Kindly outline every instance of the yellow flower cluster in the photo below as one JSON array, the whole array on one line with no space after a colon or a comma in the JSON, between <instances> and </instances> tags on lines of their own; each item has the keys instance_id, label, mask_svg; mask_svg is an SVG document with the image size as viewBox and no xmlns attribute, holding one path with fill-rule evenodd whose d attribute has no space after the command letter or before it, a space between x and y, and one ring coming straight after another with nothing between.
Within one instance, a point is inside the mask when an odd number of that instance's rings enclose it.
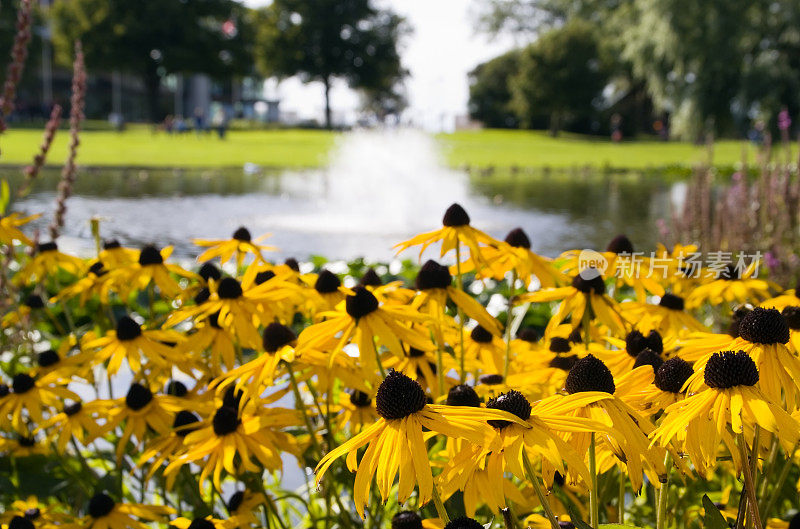
<instances>
[{"instance_id":1,"label":"yellow flower cluster","mask_svg":"<svg viewBox=\"0 0 800 529\"><path fill-rule=\"evenodd\" d=\"M621 235L603 252L568 251L553 259L534 254L526 232L516 228L502 242L473 227L465 210L455 203L445 212L441 228L400 243L395 249L440 247L439 259L422 262L412 282L371 268L358 277L270 261L246 228L237 229L230 240L199 240L201 265L191 270L171 260L172 249L149 245L137 250L107 240L93 260L63 254L55 242L34 243L20 231L29 219L13 215L0 221L0 241L7 250L3 285L11 307L2 315L3 339L0 393L0 456L14 463L9 482L22 493L26 483L18 465L38 456L70 476L81 501L67 502L58 490L6 504L1 522L11 529L58 526L101 529L143 528L168 519L180 529L317 525L349 527L390 514L392 528L472 527L473 518L501 514L507 522L549 527L633 521L680 528L701 511L757 527L781 526L800 436L800 292L781 288L731 264L721 276L686 273L691 246L659 247L652 257L661 263L644 275L630 271L631 242ZM712 481L719 491L740 491L739 507L720 500L721 512L712 514L702 498ZM312 468L317 474L298 492L280 493L281 474L308 477ZM646 510L634 496L648 497Z\"/></svg>"}]
</instances>

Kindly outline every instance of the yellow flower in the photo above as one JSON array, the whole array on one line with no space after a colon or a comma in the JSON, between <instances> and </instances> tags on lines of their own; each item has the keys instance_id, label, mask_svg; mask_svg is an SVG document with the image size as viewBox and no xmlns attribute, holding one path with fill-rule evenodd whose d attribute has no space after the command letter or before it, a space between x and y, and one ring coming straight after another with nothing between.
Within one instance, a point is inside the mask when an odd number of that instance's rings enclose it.
<instances>
[{"instance_id":1,"label":"yellow flower","mask_svg":"<svg viewBox=\"0 0 800 529\"><path fill-rule=\"evenodd\" d=\"M195 245L208 248L196 259L200 262L208 261L219 256L222 265L236 257L237 266L241 266L247 254L252 252L257 262L264 262L262 251L276 251L277 247L256 244L259 241L268 238L271 234L265 234L257 238L253 242L251 234L247 228L243 227L239 227L233 234L231 239L223 240L193 239Z\"/></svg>"},{"instance_id":2,"label":"yellow flower","mask_svg":"<svg viewBox=\"0 0 800 529\"><path fill-rule=\"evenodd\" d=\"M41 424L34 432L48 431L48 437L55 441L56 448L60 453L64 453L68 442L73 439L85 446L104 434L111 428L107 425L98 426L98 418L106 419L111 402L104 400L96 400L85 403L78 400L64 406L62 411L53 415Z\"/></svg>"},{"instance_id":3,"label":"yellow flower","mask_svg":"<svg viewBox=\"0 0 800 529\"><path fill-rule=\"evenodd\" d=\"M9 423L17 433L28 433L26 423L28 418L25 414L37 425L43 421L43 412L49 410L50 407L56 406L64 399L79 400L78 396L66 387L66 382L61 380L60 374L52 372L35 378L27 373L19 373L12 378L11 386L0 385L0 419L4 426Z\"/></svg>"},{"instance_id":4,"label":"yellow flower","mask_svg":"<svg viewBox=\"0 0 800 529\"><path fill-rule=\"evenodd\" d=\"M49 242L45 243L39 243L36 247L36 254L14 275L13 282L18 285L23 284L28 285L34 282L42 282L49 276L56 275L60 270L75 276L81 275L85 267L84 261L76 257L60 252L55 242Z\"/></svg>"},{"instance_id":5,"label":"yellow flower","mask_svg":"<svg viewBox=\"0 0 800 529\"><path fill-rule=\"evenodd\" d=\"M467 256L462 253L465 248L469 250L469 256L475 268L481 269L489 265L482 249L488 246L498 246L500 242L470 225L470 217L459 204L453 204L446 210L442 221L443 227L437 230L421 234L394 246L398 254L411 247L421 245L419 256L421 258L425 250L434 243L441 241L440 257L444 257L449 251L455 251L458 263Z\"/></svg>"},{"instance_id":6,"label":"yellow flower","mask_svg":"<svg viewBox=\"0 0 800 529\"><path fill-rule=\"evenodd\" d=\"M119 266L111 271L110 281L112 290L116 290L123 299L127 299L132 292L145 290L152 282L164 297L175 298L181 294L181 286L173 275L189 279L197 279L196 274L185 270L177 265L165 262L172 253L173 248L169 246L164 248L160 251L152 245L145 245L139 254L137 261Z\"/></svg>"},{"instance_id":7,"label":"yellow flower","mask_svg":"<svg viewBox=\"0 0 800 529\"><path fill-rule=\"evenodd\" d=\"M347 467L356 473L354 492L355 507L360 516L364 517L364 508L368 503L370 484L374 475L381 498L385 501L399 472L398 500L402 503L409 498L415 486L419 485L419 505L427 503L432 497L434 484L423 433L423 428L454 438L464 438L477 445L483 445L492 440L493 431L486 421L491 419L523 422L509 413L499 410L476 409L467 407L426 404L426 396L420 385L406 376L396 371L391 371L381 384L376 395L376 406L380 419L343 444L326 454L317 466L317 484L336 459L346 454ZM356 461L358 449L365 445L369 445L360 462Z\"/></svg>"},{"instance_id":8,"label":"yellow flower","mask_svg":"<svg viewBox=\"0 0 800 529\"><path fill-rule=\"evenodd\" d=\"M137 504L118 503L105 493L98 493L89 500L87 515L79 521L79 528L84 529L148 529L147 521L159 521L168 515L175 512L172 508L164 506L156 506Z\"/></svg>"},{"instance_id":9,"label":"yellow flower","mask_svg":"<svg viewBox=\"0 0 800 529\"><path fill-rule=\"evenodd\" d=\"M20 231L19 227L24 225L33 220L39 218L41 214L32 215L24 217L19 213L15 212L0 218L0 243L7 245L11 245L15 239L26 245L30 246L34 243Z\"/></svg>"},{"instance_id":10,"label":"yellow flower","mask_svg":"<svg viewBox=\"0 0 800 529\"><path fill-rule=\"evenodd\" d=\"M115 400L109 413L105 427L111 431L122 425L123 433L117 443L116 453L118 460L121 460L128 442L132 437L142 443L150 429L161 435L168 434L173 422L173 415L165 404L172 402L174 406L179 406L175 402L176 397L165 395L154 395L148 387L139 383L133 383L124 397Z\"/></svg>"},{"instance_id":11,"label":"yellow flower","mask_svg":"<svg viewBox=\"0 0 800 529\"><path fill-rule=\"evenodd\" d=\"M712 355L701 372L707 389L669 406L665 411L663 422L651 435L654 443L666 444L679 435L685 448L700 474L708 477L716 461L721 441L731 450L734 441L728 429L735 434L744 434L751 445L756 424L775 435L787 453L800 439L800 424L777 404L765 396L756 386L759 381L759 372L753 359L744 351L726 351ZM731 454L738 469L741 462L737 452L734 448Z\"/></svg>"},{"instance_id":12,"label":"yellow flower","mask_svg":"<svg viewBox=\"0 0 800 529\"><path fill-rule=\"evenodd\" d=\"M700 285L693 289L686 300L686 306L690 308L696 308L707 302L713 306L733 302L744 303L751 301L767 299L770 295L770 288L774 286L768 281L753 277L757 273L759 262L753 262L744 270L731 264L722 269L720 273L715 276L709 276L711 272L707 271L705 279L710 281Z\"/></svg>"},{"instance_id":13,"label":"yellow flower","mask_svg":"<svg viewBox=\"0 0 800 529\"><path fill-rule=\"evenodd\" d=\"M108 361L107 370L110 374L115 374L119 369L123 360L127 360L132 371L137 374L142 368L142 359L146 359L145 366L157 373L169 372L173 365L184 365L183 356L179 350L166 344L175 344L180 342L185 338L175 331L154 330L144 329L134 320L128 316L123 316L117 322L116 329L108 331L105 336L97 338L92 334L87 334L84 338L83 349L88 350L97 349L93 357L93 363L98 364Z\"/></svg>"},{"instance_id":14,"label":"yellow flower","mask_svg":"<svg viewBox=\"0 0 800 529\"><path fill-rule=\"evenodd\" d=\"M338 305L336 311L327 312L317 315L325 320L306 328L299 336L297 350L301 356L306 349L329 351L332 356L338 355L346 345L352 341L358 345L361 362L367 370L374 372L377 367L378 345L383 345L395 355L402 358L405 354L403 344L422 350L432 350L433 346L424 334L405 326L411 323L424 323L429 319L410 307L385 303L381 305L373 294L364 287L357 286L350 291L344 302Z\"/></svg>"},{"instance_id":15,"label":"yellow flower","mask_svg":"<svg viewBox=\"0 0 800 529\"><path fill-rule=\"evenodd\" d=\"M199 428L186 436L184 442L186 449L182 454L170 462L164 473L170 480L174 480L174 475L183 465L191 463L199 465L202 469L199 476L199 484L201 489L210 475L215 488L221 492L221 475L223 470L236 477L241 471L260 472L260 468L252 462L254 457L267 470L278 470L282 468L281 452L285 452L297 454L296 438L280 430L292 426L299 426L301 422L297 411L270 407L257 414L254 406L245 405L241 407L238 403L233 402L218 408L210 418L202 422Z\"/></svg>"}]
</instances>

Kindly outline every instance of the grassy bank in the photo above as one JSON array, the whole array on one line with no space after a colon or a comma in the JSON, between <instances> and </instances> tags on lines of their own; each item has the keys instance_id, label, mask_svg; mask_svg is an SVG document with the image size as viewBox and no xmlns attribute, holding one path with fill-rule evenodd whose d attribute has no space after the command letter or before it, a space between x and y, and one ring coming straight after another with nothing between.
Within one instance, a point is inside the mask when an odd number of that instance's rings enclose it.
<instances>
[{"instance_id":1,"label":"grassy bank","mask_svg":"<svg viewBox=\"0 0 800 529\"><path fill-rule=\"evenodd\" d=\"M640 140L616 144L604 139L572 134L562 134L555 139L542 131L496 130L480 130L438 135L447 163L453 166L493 167L504 168L516 166L530 168L555 168L590 167L616 169L639 169L673 167L689 167L708 160L708 149L689 143ZM718 166L730 167L740 163L743 157L743 148L747 150L748 165L756 163L756 151L748 142L724 140L714 144L713 163Z\"/></svg>"},{"instance_id":2,"label":"grassy bank","mask_svg":"<svg viewBox=\"0 0 800 529\"><path fill-rule=\"evenodd\" d=\"M154 134L147 127L134 127L121 133L110 131L86 131L82 133L78 161L80 165L102 166L215 167L241 166L246 163L277 167L317 167L326 164L328 154L335 141L336 133L326 131L312 130L230 131L225 140L219 140L215 132L197 136L194 132L181 135L168 135L162 132ZM0 164L29 164L41 143L42 132L35 130L9 130L0 137ZM63 162L67 151L68 131L60 130L48 157L47 164L59 164Z\"/></svg>"}]
</instances>

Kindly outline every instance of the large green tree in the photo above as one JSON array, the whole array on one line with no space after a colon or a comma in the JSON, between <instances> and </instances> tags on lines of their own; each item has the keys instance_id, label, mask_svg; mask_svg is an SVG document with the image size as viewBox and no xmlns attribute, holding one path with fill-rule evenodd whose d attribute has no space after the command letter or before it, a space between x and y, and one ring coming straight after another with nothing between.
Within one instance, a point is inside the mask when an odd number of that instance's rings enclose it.
<instances>
[{"instance_id":1,"label":"large green tree","mask_svg":"<svg viewBox=\"0 0 800 529\"><path fill-rule=\"evenodd\" d=\"M512 93L511 105L523 126L530 126L539 116L549 116L551 135L556 135L566 121L592 114L594 105L607 83L608 79L595 32L590 24L575 20L560 28L547 32L521 52L518 73L512 77L510 84Z\"/></svg>"},{"instance_id":2,"label":"large green tree","mask_svg":"<svg viewBox=\"0 0 800 529\"><path fill-rule=\"evenodd\" d=\"M469 74L469 113L472 118L482 122L486 127L499 128L513 128L518 126L519 121L511 106L512 93L509 83L510 79L517 74L519 67L520 50L513 50L477 66Z\"/></svg>"},{"instance_id":3,"label":"large green tree","mask_svg":"<svg viewBox=\"0 0 800 529\"><path fill-rule=\"evenodd\" d=\"M52 8L54 39L59 57L67 60L74 41L78 39L82 41L88 67L94 70L120 70L140 76L146 88L151 119L158 120L163 116L159 105L159 93L163 75L171 73L203 73L219 78L251 72L253 30L248 22L249 12L243 5L231 0L57 0Z\"/></svg>"},{"instance_id":4,"label":"large green tree","mask_svg":"<svg viewBox=\"0 0 800 529\"><path fill-rule=\"evenodd\" d=\"M299 75L305 82L320 81L325 89L325 125L331 127L330 89L335 78L345 79L351 88L364 90L368 94L391 94L391 86L401 81L407 72L402 65L398 48L399 42L408 29L404 19L390 10L376 8L370 0L274 0L271 5L260 11L257 36L257 53L258 62L264 74L279 77Z\"/></svg>"}]
</instances>

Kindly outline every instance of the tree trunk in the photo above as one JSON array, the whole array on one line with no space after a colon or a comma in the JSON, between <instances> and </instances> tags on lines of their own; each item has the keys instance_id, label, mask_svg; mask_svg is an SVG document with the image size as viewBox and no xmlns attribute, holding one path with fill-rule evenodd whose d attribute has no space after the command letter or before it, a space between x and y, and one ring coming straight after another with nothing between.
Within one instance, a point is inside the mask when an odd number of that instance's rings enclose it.
<instances>
[{"instance_id":1,"label":"tree trunk","mask_svg":"<svg viewBox=\"0 0 800 529\"><path fill-rule=\"evenodd\" d=\"M161 121L163 117L161 114L160 105L160 91L161 79L154 65L153 67L148 67L148 68L144 76L144 80L146 92L148 113L150 119L153 123L157 123Z\"/></svg>"},{"instance_id":2,"label":"tree trunk","mask_svg":"<svg viewBox=\"0 0 800 529\"><path fill-rule=\"evenodd\" d=\"M550 124L549 133L551 137L557 137L559 132L560 126L560 117L558 112L552 112L550 118Z\"/></svg>"},{"instance_id":3,"label":"tree trunk","mask_svg":"<svg viewBox=\"0 0 800 529\"><path fill-rule=\"evenodd\" d=\"M323 78L324 89L325 103L325 125L326 129L332 129L332 118L331 113L330 100L331 80L329 76Z\"/></svg>"}]
</instances>

